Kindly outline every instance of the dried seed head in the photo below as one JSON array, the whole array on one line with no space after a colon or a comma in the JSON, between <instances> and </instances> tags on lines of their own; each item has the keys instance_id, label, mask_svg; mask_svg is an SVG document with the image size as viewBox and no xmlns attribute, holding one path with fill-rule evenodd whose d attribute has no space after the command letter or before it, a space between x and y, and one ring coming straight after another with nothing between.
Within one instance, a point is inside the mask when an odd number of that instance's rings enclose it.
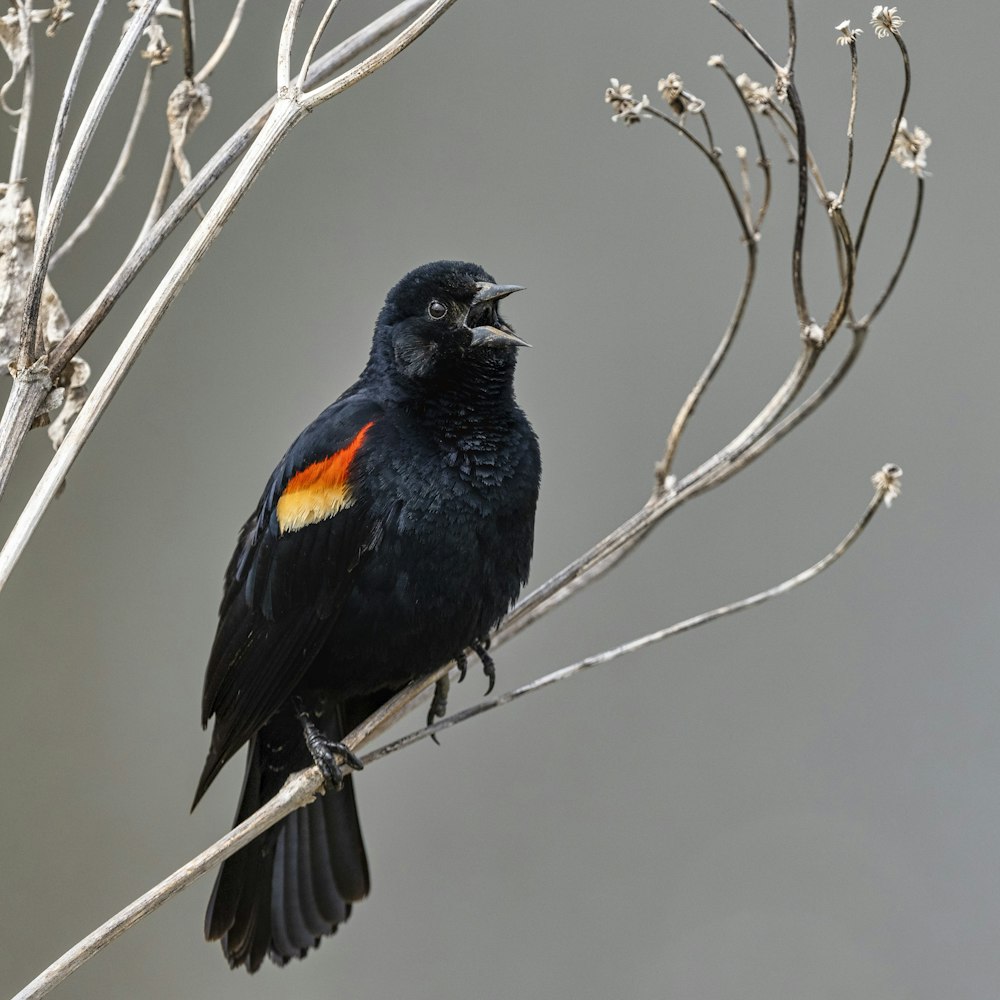
<instances>
[{"instance_id":1,"label":"dried seed head","mask_svg":"<svg viewBox=\"0 0 1000 1000\"><path fill-rule=\"evenodd\" d=\"M838 45L845 46L854 43L859 35L863 33L862 29L851 29L850 24L850 20L845 20L835 27L839 34L836 40Z\"/></svg>"},{"instance_id":2,"label":"dried seed head","mask_svg":"<svg viewBox=\"0 0 1000 1000\"><path fill-rule=\"evenodd\" d=\"M622 123L627 126L640 123L644 112L650 107L650 100L646 94L640 99L636 99L632 94L632 86L628 84L622 84L615 78L611 78L610 82L611 86L605 90L605 102L610 104L616 113L612 117L612 121L616 123Z\"/></svg>"},{"instance_id":3,"label":"dried seed head","mask_svg":"<svg viewBox=\"0 0 1000 1000\"><path fill-rule=\"evenodd\" d=\"M756 113L762 113L768 106L773 96L773 91L759 82L753 80L745 73L741 73L736 79L736 83L746 104L750 110Z\"/></svg>"},{"instance_id":4,"label":"dried seed head","mask_svg":"<svg viewBox=\"0 0 1000 1000\"><path fill-rule=\"evenodd\" d=\"M145 28L144 34L148 37L148 44L140 53L141 57L149 61L152 67L163 65L168 61L172 52L172 47L167 40L162 26L158 22L154 22Z\"/></svg>"},{"instance_id":5,"label":"dried seed head","mask_svg":"<svg viewBox=\"0 0 1000 1000\"><path fill-rule=\"evenodd\" d=\"M876 36L880 39L886 38L891 34L899 35L899 28L904 22L897 12L898 7L892 7L877 5L872 9L871 24L875 31Z\"/></svg>"},{"instance_id":6,"label":"dried seed head","mask_svg":"<svg viewBox=\"0 0 1000 1000\"><path fill-rule=\"evenodd\" d=\"M893 501L900 495L901 485L902 469L897 465L890 463L885 465L877 472L873 476L871 480L877 491L882 494L882 499L886 507L890 507Z\"/></svg>"},{"instance_id":7,"label":"dried seed head","mask_svg":"<svg viewBox=\"0 0 1000 1000\"><path fill-rule=\"evenodd\" d=\"M911 130L908 126L906 118L902 118L895 133L892 150L893 157L900 166L920 177L931 176L926 172L927 160L926 151L932 141L930 136L921 128L915 127Z\"/></svg>"}]
</instances>

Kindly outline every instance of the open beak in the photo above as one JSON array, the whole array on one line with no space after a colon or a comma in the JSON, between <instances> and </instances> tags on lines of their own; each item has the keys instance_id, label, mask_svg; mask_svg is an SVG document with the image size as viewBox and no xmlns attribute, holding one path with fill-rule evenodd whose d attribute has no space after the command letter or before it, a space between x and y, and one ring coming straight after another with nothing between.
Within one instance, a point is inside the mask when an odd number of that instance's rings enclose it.
<instances>
[{"instance_id":1,"label":"open beak","mask_svg":"<svg viewBox=\"0 0 1000 1000\"><path fill-rule=\"evenodd\" d=\"M472 337L470 346L475 347L490 344L506 344L511 346L526 347L530 346L500 320L498 326L482 325L471 328ZM518 291L523 290L523 286L513 285L502 285L489 282L478 282L478 290L471 303L473 309L484 304L498 301Z\"/></svg>"},{"instance_id":2,"label":"open beak","mask_svg":"<svg viewBox=\"0 0 1000 1000\"><path fill-rule=\"evenodd\" d=\"M475 307L486 303L500 300L518 291L524 290L524 286L512 285L502 285L489 282L477 282L478 290L472 301L472 306Z\"/></svg>"}]
</instances>

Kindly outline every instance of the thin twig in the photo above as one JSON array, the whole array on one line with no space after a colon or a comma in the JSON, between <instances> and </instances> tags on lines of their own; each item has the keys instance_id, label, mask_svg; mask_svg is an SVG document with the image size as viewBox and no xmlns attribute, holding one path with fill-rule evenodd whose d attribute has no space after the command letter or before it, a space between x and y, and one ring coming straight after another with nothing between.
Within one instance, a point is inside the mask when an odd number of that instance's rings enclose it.
<instances>
[{"instance_id":1,"label":"thin twig","mask_svg":"<svg viewBox=\"0 0 1000 1000\"><path fill-rule=\"evenodd\" d=\"M741 145L736 147L736 153L739 165L739 169L743 198L744 212L748 227L752 230L754 226L753 219L751 186L746 148Z\"/></svg>"},{"instance_id":2,"label":"thin twig","mask_svg":"<svg viewBox=\"0 0 1000 1000\"><path fill-rule=\"evenodd\" d=\"M330 21L339 4L340 0L331 0L311 39L302 63L297 80L297 86L300 91L304 90L307 77L315 52Z\"/></svg>"},{"instance_id":3,"label":"thin twig","mask_svg":"<svg viewBox=\"0 0 1000 1000\"><path fill-rule=\"evenodd\" d=\"M145 5L134 14L94 94L68 152L66 161L56 183L49 209L40 226L36 239L34 260L27 286L17 365L20 370L27 367L41 354L40 331L37 323L43 288L56 232L62 219L69 196L99 123L124 71L126 63L156 9L157 0L146 0Z\"/></svg>"},{"instance_id":4,"label":"thin twig","mask_svg":"<svg viewBox=\"0 0 1000 1000\"><path fill-rule=\"evenodd\" d=\"M405 49L431 26L454 4L457 0L437 0L425 9L393 40L340 76L322 85L316 86L304 93L304 103L310 111L376 71Z\"/></svg>"},{"instance_id":5,"label":"thin twig","mask_svg":"<svg viewBox=\"0 0 1000 1000\"><path fill-rule=\"evenodd\" d=\"M209 78L223 59L232 43L240 26L247 0L238 0L225 32L216 49L202 68L197 73L195 77L195 83L201 83Z\"/></svg>"},{"instance_id":6,"label":"thin twig","mask_svg":"<svg viewBox=\"0 0 1000 1000\"><path fill-rule=\"evenodd\" d=\"M20 991L12 1000L36 1000L46 995L101 950L142 919L253 839L264 829L315 799L321 784L310 771L303 771L289 778L276 796L250 818L132 903L79 942ZM261 828L261 819L268 825Z\"/></svg>"},{"instance_id":7,"label":"thin twig","mask_svg":"<svg viewBox=\"0 0 1000 1000\"><path fill-rule=\"evenodd\" d=\"M175 171L175 157L172 143L168 142L166 152L152 200L145 219L138 235L126 258L126 262L136 253L163 214L170 191ZM69 348L70 344L65 345Z\"/></svg>"},{"instance_id":8,"label":"thin twig","mask_svg":"<svg viewBox=\"0 0 1000 1000\"><path fill-rule=\"evenodd\" d=\"M855 125L857 108L859 75L858 66L857 43L852 37L849 43L851 61L851 95L847 134L848 142L845 175L837 201L839 205L843 205L846 196L853 165L855 134Z\"/></svg>"},{"instance_id":9,"label":"thin twig","mask_svg":"<svg viewBox=\"0 0 1000 1000\"><path fill-rule=\"evenodd\" d=\"M751 242L746 244L747 252L747 263L744 278L733 313L725 331L711 358L676 415L667 439L663 456L654 469L657 493L663 490L672 467L674 457L682 434L699 401L727 355L744 316L755 278L757 257L757 243Z\"/></svg>"},{"instance_id":10,"label":"thin twig","mask_svg":"<svg viewBox=\"0 0 1000 1000\"><path fill-rule=\"evenodd\" d=\"M711 63L720 69L729 81L735 93L747 116L753 132L758 152L758 164L764 176L764 191L756 219L752 226L754 232L759 234L769 207L772 190L772 178L769 160L757 120L757 116L749 106L743 96L742 91L733 74L723 60L717 60Z\"/></svg>"},{"instance_id":11,"label":"thin twig","mask_svg":"<svg viewBox=\"0 0 1000 1000\"><path fill-rule=\"evenodd\" d=\"M785 70L780 66L746 27L717 0L709 0L710 5L716 9L744 38L757 52L776 75L785 76Z\"/></svg>"},{"instance_id":12,"label":"thin twig","mask_svg":"<svg viewBox=\"0 0 1000 1000\"><path fill-rule=\"evenodd\" d=\"M181 0L183 48L183 69L186 79L193 82L195 71L195 24L193 6L193 0Z\"/></svg>"},{"instance_id":13,"label":"thin twig","mask_svg":"<svg viewBox=\"0 0 1000 1000\"><path fill-rule=\"evenodd\" d=\"M52 194L55 186L62 138L65 132L73 99L78 88L83 66L94 39L101 18L106 8L108 0L97 0L89 21L76 52L61 98L52 134L45 164L37 217L37 225L41 227L48 215Z\"/></svg>"},{"instance_id":14,"label":"thin twig","mask_svg":"<svg viewBox=\"0 0 1000 1000\"><path fill-rule=\"evenodd\" d=\"M293 811L311 803L322 790L323 778L318 768L311 767L290 776L276 796L223 837L85 937L15 996L14 1000L38 1000L131 927ZM860 520L833 550L809 568L771 588L640 637L557 670L495 698L488 699L402 737L363 756L362 761L367 766L443 730L579 674L592 667L606 664L629 654L724 617L754 607L810 581L838 560L860 535L889 495L898 491L898 468L886 466L877 478L876 492ZM354 751L417 706L420 696L435 681L430 677L411 685L346 737L343 744ZM444 667L433 676L437 677L448 670Z\"/></svg>"},{"instance_id":15,"label":"thin twig","mask_svg":"<svg viewBox=\"0 0 1000 1000\"><path fill-rule=\"evenodd\" d=\"M743 239L748 243L753 241L753 234L744 217L740 198L728 174L720 161L720 157L716 156L714 150L705 145L674 117L651 106L645 109L646 113L670 126L682 135L700 151L712 165L723 184L733 208L740 223Z\"/></svg>"},{"instance_id":16,"label":"thin twig","mask_svg":"<svg viewBox=\"0 0 1000 1000\"><path fill-rule=\"evenodd\" d=\"M9 181L12 184L24 179L26 157L34 90L34 57L32 27L32 0L21 0L16 7L26 54L23 66L22 98L18 114L18 124L10 166Z\"/></svg>"},{"instance_id":17,"label":"thin twig","mask_svg":"<svg viewBox=\"0 0 1000 1000\"><path fill-rule=\"evenodd\" d=\"M740 21L736 18L717 0L710 0L710 4L740 33L774 71L787 90L787 99L795 120L795 131L798 154L798 189L792 253L792 279L793 291L800 328L804 331L808 329L812 322L806 299L802 269L802 262L809 178L806 164L809 158L806 136L806 125L794 79L793 70L796 41L796 28L794 2L787 0L789 51L788 64L781 68Z\"/></svg>"},{"instance_id":18,"label":"thin twig","mask_svg":"<svg viewBox=\"0 0 1000 1000\"><path fill-rule=\"evenodd\" d=\"M71 251L77 242L91 227L96 219L108 204L113 194L124 178L126 169L132 153L137 132L147 106L152 80L153 67L150 63L146 68L133 115L117 161L101 193L92 207L71 234L52 255L50 262L50 270L55 267L64 256Z\"/></svg>"},{"instance_id":19,"label":"thin twig","mask_svg":"<svg viewBox=\"0 0 1000 1000\"><path fill-rule=\"evenodd\" d=\"M860 255L860 249L873 206L877 191L892 153L897 135L904 117L911 86L911 71L908 51L902 37L896 32L891 32L892 36L898 45L901 54L904 72L904 84L895 124L887 147L869 194L858 230L855 242L856 253Z\"/></svg>"},{"instance_id":20,"label":"thin twig","mask_svg":"<svg viewBox=\"0 0 1000 1000\"><path fill-rule=\"evenodd\" d=\"M879 313L894 290L907 261L914 243L921 216L923 203L925 182L923 177L917 177L917 191L916 202L906 243L902 254L895 270L882 294L869 312L861 319L856 322L858 326L867 329Z\"/></svg>"}]
</instances>

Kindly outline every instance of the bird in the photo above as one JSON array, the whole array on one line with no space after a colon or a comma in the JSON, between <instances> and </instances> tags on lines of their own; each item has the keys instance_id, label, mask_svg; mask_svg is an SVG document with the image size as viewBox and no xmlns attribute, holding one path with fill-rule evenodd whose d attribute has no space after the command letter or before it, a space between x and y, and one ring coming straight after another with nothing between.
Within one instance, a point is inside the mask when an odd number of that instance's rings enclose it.
<instances>
[{"instance_id":1,"label":"bird","mask_svg":"<svg viewBox=\"0 0 1000 1000\"><path fill-rule=\"evenodd\" d=\"M407 684L454 659L464 678L467 649L478 653L492 688L494 673L487 638L511 607L529 576L541 468L538 438L514 396L513 381L518 351L527 345L499 315L498 304L522 286L498 283L477 264L445 260L418 266L391 288L376 321L369 360L356 381L299 434L271 474L256 507L243 526L225 575L218 625L206 668L202 704L202 728L214 719L210 746L192 809L227 762L247 743L244 782L234 825L244 820L276 793L290 774L316 763L324 774L326 793L288 816L222 863L205 917L205 937L219 942L231 967L256 972L267 957L280 966L303 956L339 927L371 887L350 772L362 764L341 742L350 731ZM439 682L428 719L444 714L447 686Z\"/></svg>"}]
</instances>

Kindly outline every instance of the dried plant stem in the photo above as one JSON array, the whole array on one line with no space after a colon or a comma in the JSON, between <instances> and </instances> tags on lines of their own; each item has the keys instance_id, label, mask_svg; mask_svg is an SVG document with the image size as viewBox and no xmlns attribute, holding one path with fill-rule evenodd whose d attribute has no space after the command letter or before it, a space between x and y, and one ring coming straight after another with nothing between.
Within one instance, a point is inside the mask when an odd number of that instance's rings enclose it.
<instances>
[{"instance_id":1,"label":"dried plant stem","mask_svg":"<svg viewBox=\"0 0 1000 1000\"><path fill-rule=\"evenodd\" d=\"M183 69L186 80L194 81L195 69L195 21L192 0L181 0L183 48Z\"/></svg>"},{"instance_id":2,"label":"dried plant stem","mask_svg":"<svg viewBox=\"0 0 1000 1000\"><path fill-rule=\"evenodd\" d=\"M68 199L94 135L112 94L119 83L127 62L156 8L156 0L148 0L133 16L94 94L68 152L66 161L55 185L50 205L44 219L39 219L39 229L36 239L34 260L27 288L17 364L18 369L28 368L41 353L40 332L38 328L38 316L42 292L57 229L62 219Z\"/></svg>"},{"instance_id":3,"label":"dried plant stem","mask_svg":"<svg viewBox=\"0 0 1000 1000\"><path fill-rule=\"evenodd\" d=\"M759 234L770 204L772 189L772 180L770 163L756 116L744 99L740 87L732 73L724 62L718 61L714 63L726 77L734 91L739 103L745 111L753 132L758 153L758 164L764 176L764 191L755 222L751 223L752 230L755 234Z\"/></svg>"},{"instance_id":4,"label":"dried plant stem","mask_svg":"<svg viewBox=\"0 0 1000 1000\"><path fill-rule=\"evenodd\" d=\"M276 796L238 826L77 943L12 999L38 1000L122 934L231 855L293 811L312 802L322 790L323 778L317 767L312 767L290 776ZM718 619L754 607L810 581L839 559L860 535L885 500L888 487L883 478L861 519L833 550L809 568L771 588L640 637L550 673L495 698L488 699L402 737L362 757L367 766L436 733L579 674ZM355 751L415 708L435 680L449 671L447 665L431 676L408 686L344 739L345 746Z\"/></svg>"},{"instance_id":5,"label":"dried plant stem","mask_svg":"<svg viewBox=\"0 0 1000 1000\"><path fill-rule=\"evenodd\" d=\"M32 0L23 0L17 6L17 12L20 23L20 29L25 45L26 57L24 62L21 104L18 113L18 124L10 166L9 181L12 184L24 179L26 158L34 91L34 63L33 40L31 29L32 16Z\"/></svg>"},{"instance_id":6,"label":"dried plant stem","mask_svg":"<svg viewBox=\"0 0 1000 1000\"><path fill-rule=\"evenodd\" d=\"M866 329L876 317L883 307L894 290L908 259L914 243L922 212L925 185L924 178L918 175L916 201L909 231L903 252L891 277L884 291L870 311L855 324L859 327Z\"/></svg>"},{"instance_id":7,"label":"dried plant stem","mask_svg":"<svg viewBox=\"0 0 1000 1000\"><path fill-rule=\"evenodd\" d=\"M297 80L297 85L300 90L305 89L308 72L315 54L316 49L339 4L340 0L331 0L311 39L302 63Z\"/></svg>"},{"instance_id":8,"label":"dried plant stem","mask_svg":"<svg viewBox=\"0 0 1000 1000\"><path fill-rule=\"evenodd\" d=\"M301 12L304 0L291 0L287 10L279 41L277 64L277 89L279 97L284 96L290 88L291 74L291 51L293 44L297 22Z\"/></svg>"},{"instance_id":9,"label":"dried plant stem","mask_svg":"<svg viewBox=\"0 0 1000 1000\"><path fill-rule=\"evenodd\" d=\"M172 897L253 839L262 831L295 810L315 800L320 784L309 770L290 777L279 792L262 809L173 874L155 886L79 942L45 970L15 996L12 1000L37 1000L47 994L101 950ZM267 826L259 825L262 818Z\"/></svg>"},{"instance_id":10,"label":"dried plant stem","mask_svg":"<svg viewBox=\"0 0 1000 1000\"><path fill-rule=\"evenodd\" d=\"M678 411L668 436L663 456L655 468L655 479L657 492L664 490L682 434L699 401L727 355L744 316L756 275L757 249L756 242L747 243L747 263L744 278L736 304L728 325L710 360Z\"/></svg>"},{"instance_id":11,"label":"dried plant stem","mask_svg":"<svg viewBox=\"0 0 1000 1000\"><path fill-rule=\"evenodd\" d=\"M241 23L247 0L237 0L236 6L221 40L212 55L195 77L195 83L201 83L209 78L227 53L235 37Z\"/></svg>"},{"instance_id":12,"label":"dried plant stem","mask_svg":"<svg viewBox=\"0 0 1000 1000\"><path fill-rule=\"evenodd\" d=\"M842 205L845 201L853 165L855 134L855 128L858 94L858 58L856 41L852 38L849 44L851 60L851 93L847 132L848 143L845 175L837 201L838 205Z\"/></svg>"},{"instance_id":13,"label":"dried plant stem","mask_svg":"<svg viewBox=\"0 0 1000 1000\"><path fill-rule=\"evenodd\" d=\"M117 161L103 189L92 207L70 235L52 255L50 262L50 270L55 267L62 258L73 249L79 239L88 232L96 219L106 207L114 193L124 178L126 169L132 153L136 136L148 103L153 71L153 65L148 65L144 74L135 109Z\"/></svg>"},{"instance_id":14,"label":"dried plant stem","mask_svg":"<svg viewBox=\"0 0 1000 1000\"><path fill-rule=\"evenodd\" d=\"M911 69L907 48L901 36L895 31L890 34L896 42L901 55L904 73L904 83L895 125L870 191L858 229L855 243L856 253L859 254L868 222L870 218L876 195L886 168L888 164L902 120L905 116L911 85Z\"/></svg>"}]
</instances>

